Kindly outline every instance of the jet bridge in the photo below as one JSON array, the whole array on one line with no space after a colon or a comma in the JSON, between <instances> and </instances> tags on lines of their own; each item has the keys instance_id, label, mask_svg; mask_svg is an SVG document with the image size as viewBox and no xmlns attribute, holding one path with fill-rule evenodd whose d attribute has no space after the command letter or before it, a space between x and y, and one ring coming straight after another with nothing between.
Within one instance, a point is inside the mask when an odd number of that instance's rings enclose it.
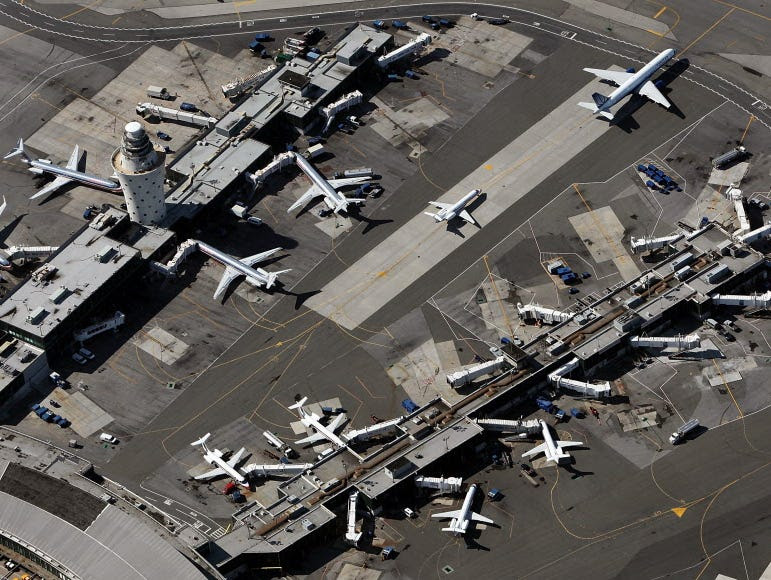
<instances>
[{"instance_id":1,"label":"jet bridge","mask_svg":"<svg viewBox=\"0 0 771 580\"><path fill-rule=\"evenodd\" d=\"M116 311L114 316L111 318L87 327L81 330L77 331L73 334L74 340L78 342L83 342L99 334L107 331L116 329L120 326L125 323L125 315L119 311Z\"/></svg>"},{"instance_id":2,"label":"jet bridge","mask_svg":"<svg viewBox=\"0 0 771 580\"><path fill-rule=\"evenodd\" d=\"M361 429L348 431L343 435L346 440L350 442L357 441L364 441L387 432L397 430L399 424L404 420L403 416L398 418L393 419L375 424Z\"/></svg>"},{"instance_id":3,"label":"jet bridge","mask_svg":"<svg viewBox=\"0 0 771 580\"><path fill-rule=\"evenodd\" d=\"M768 291L763 294L743 295L725 295L717 294L711 297L712 303L717 305L730 306L750 307L755 308L767 308L771 307L771 291Z\"/></svg>"},{"instance_id":4,"label":"jet bridge","mask_svg":"<svg viewBox=\"0 0 771 580\"><path fill-rule=\"evenodd\" d=\"M532 435L541 432L540 422L536 419L530 420L485 419L474 419L477 424L487 430L520 434Z\"/></svg>"},{"instance_id":5,"label":"jet bridge","mask_svg":"<svg viewBox=\"0 0 771 580\"><path fill-rule=\"evenodd\" d=\"M348 512L347 525L346 540L356 547L363 533L361 532L356 532L356 513L357 501L359 492L355 491L349 496L348 505Z\"/></svg>"},{"instance_id":6,"label":"jet bridge","mask_svg":"<svg viewBox=\"0 0 771 580\"><path fill-rule=\"evenodd\" d=\"M518 302L517 307L520 318L526 321L533 320L539 320L548 324L558 324L571 319L572 314L543 307L536 303L529 304L524 306Z\"/></svg>"},{"instance_id":7,"label":"jet bridge","mask_svg":"<svg viewBox=\"0 0 771 580\"><path fill-rule=\"evenodd\" d=\"M242 470L244 473L252 477L268 477L272 475L285 476L293 476L304 472L313 468L313 464L308 463L304 464L285 464L284 463L271 465L253 464L246 465Z\"/></svg>"},{"instance_id":8,"label":"jet bridge","mask_svg":"<svg viewBox=\"0 0 771 580\"><path fill-rule=\"evenodd\" d=\"M454 388L458 388L467 385L480 376L492 374L501 369L506 359L501 356L490 361L484 362L453 373L446 375L447 383Z\"/></svg>"},{"instance_id":9,"label":"jet bridge","mask_svg":"<svg viewBox=\"0 0 771 580\"><path fill-rule=\"evenodd\" d=\"M260 86L276 72L279 67L275 64L243 78L238 78L231 82L221 86L223 94L227 98L234 98L246 92L254 90Z\"/></svg>"},{"instance_id":10,"label":"jet bridge","mask_svg":"<svg viewBox=\"0 0 771 580\"><path fill-rule=\"evenodd\" d=\"M661 248L665 246L673 244L683 238L684 234L683 233L679 233L668 236L655 238L653 237L631 238L631 250L636 254Z\"/></svg>"},{"instance_id":11,"label":"jet bridge","mask_svg":"<svg viewBox=\"0 0 771 580\"><path fill-rule=\"evenodd\" d=\"M738 241L746 244L750 244L762 238L771 236L771 222L761 227L738 236L736 238Z\"/></svg>"},{"instance_id":12,"label":"jet bridge","mask_svg":"<svg viewBox=\"0 0 771 580\"><path fill-rule=\"evenodd\" d=\"M698 334L693 334L689 335L680 335L672 337L656 337L636 336L630 337L630 342L631 346L639 348L647 347L648 348L676 348L680 351L688 350L700 347L701 343L700 338Z\"/></svg>"},{"instance_id":13,"label":"jet bridge","mask_svg":"<svg viewBox=\"0 0 771 580\"><path fill-rule=\"evenodd\" d=\"M248 172L244 174L247 181L253 185L256 188L262 185L269 176L281 170L285 167L294 163L295 159L294 153L290 152L284 152L274 157L273 160L264 167L256 171L252 174L248 173Z\"/></svg>"},{"instance_id":14,"label":"jet bridge","mask_svg":"<svg viewBox=\"0 0 771 580\"><path fill-rule=\"evenodd\" d=\"M417 476L415 479L415 485L420 488L437 490L440 494L450 494L459 493L463 482L462 478L458 477L451 477L447 478L443 477L435 477Z\"/></svg>"},{"instance_id":15,"label":"jet bridge","mask_svg":"<svg viewBox=\"0 0 771 580\"><path fill-rule=\"evenodd\" d=\"M426 33L422 33L411 41L404 45L378 58L377 63L380 68L385 68L392 63L405 57L419 52L431 43L431 36Z\"/></svg>"},{"instance_id":16,"label":"jet bridge","mask_svg":"<svg viewBox=\"0 0 771 580\"><path fill-rule=\"evenodd\" d=\"M343 96L340 99L321 109L321 114L327 118L327 122L322 132L322 133L326 133L332 124L335 117L338 113L360 103L363 99L363 95L360 91L356 90Z\"/></svg>"},{"instance_id":17,"label":"jet bridge","mask_svg":"<svg viewBox=\"0 0 771 580\"><path fill-rule=\"evenodd\" d=\"M213 117L207 117L184 111L160 106L147 102L145 103L139 103L136 108L136 112L144 118L153 117L164 120L178 121L208 128L212 128L219 121Z\"/></svg>"},{"instance_id":18,"label":"jet bridge","mask_svg":"<svg viewBox=\"0 0 771 580\"><path fill-rule=\"evenodd\" d=\"M1 251L8 263L18 260L22 260L22 263L26 262L28 259L47 256L58 250L58 247L54 246L13 246Z\"/></svg>"},{"instance_id":19,"label":"jet bridge","mask_svg":"<svg viewBox=\"0 0 771 580\"><path fill-rule=\"evenodd\" d=\"M566 378L564 376L573 370L578 367L578 358L576 357L554 371L548 377L551 383L560 388L573 391L594 398L602 398L610 396L610 385L608 381L604 381L596 383L592 383Z\"/></svg>"}]
</instances>

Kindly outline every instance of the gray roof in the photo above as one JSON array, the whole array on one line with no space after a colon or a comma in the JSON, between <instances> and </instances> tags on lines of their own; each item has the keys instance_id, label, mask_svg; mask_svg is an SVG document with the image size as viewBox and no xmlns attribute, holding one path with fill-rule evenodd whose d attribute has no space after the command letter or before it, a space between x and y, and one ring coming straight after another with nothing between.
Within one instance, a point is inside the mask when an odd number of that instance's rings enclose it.
<instances>
[{"instance_id":1,"label":"gray roof","mask_svg":"<svg viewBox=\"0 0 771 580\"><path fill-rule=\"evenodd\" d=\"M135 579L193 579L206 577L190 562L149 528L115 507L107 505L90 527L84 531L36 506L0 491L0 502L4 506L0 513L0 530L3 534L27 546L54 565L59 564L82 579L102 580L106 578Z\"/></svg>"},{"instance_id":2,"label":"gray roof","mask_svg":"<svg viewBox=\"0 0 771 580\"><path fill-rule=\"evenodd\" d=\"M0 320L28 333L42 338L50 333L73 312L88 300L101 286L140 253L134 248L105 236L109 230L100 231L87 227L40 268L58 269L49 280L39 282L32 278L27 280L0 305ZM65 298L57 303L53 302L50 297L63 286L68 292ZM33 319L31 315L42 308L41 315ZM113 249L104 256L107 247ZM98 259L98 254L103 254L102 260Z\"/></svg>"}]
</instances>

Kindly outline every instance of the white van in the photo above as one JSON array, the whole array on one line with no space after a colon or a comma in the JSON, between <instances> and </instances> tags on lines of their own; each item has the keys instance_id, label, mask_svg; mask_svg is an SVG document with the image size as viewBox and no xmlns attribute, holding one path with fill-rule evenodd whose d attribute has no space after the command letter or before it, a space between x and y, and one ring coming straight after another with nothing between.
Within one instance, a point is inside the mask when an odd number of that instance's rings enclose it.
<instances>
[{"instance_id":1,"label":"white van","mask_svg":"<svg viewBox=\"0 0 771 580\"><path fill-rule=\"evenodd\" d=\"M105 432L103 432L100 436L100 441L106 442L112 444L116 444L118 443L118 439L114 436Z\"/></svg>"}]
</instances>

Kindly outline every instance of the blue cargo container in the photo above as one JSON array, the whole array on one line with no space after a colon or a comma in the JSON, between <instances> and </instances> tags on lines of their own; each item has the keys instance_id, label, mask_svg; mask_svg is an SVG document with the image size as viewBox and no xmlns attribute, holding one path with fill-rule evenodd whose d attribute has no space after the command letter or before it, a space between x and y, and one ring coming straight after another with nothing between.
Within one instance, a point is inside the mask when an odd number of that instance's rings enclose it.
<instances>
[{"instance_id":1,"label":"blue cargo container","mask_svg":"<svg viewBox=\"0 0 771 580\"><path fill-rule=\"evenodd\" d=\"M271 38L270 34L266 33L259 33L254 36L255 41L267 41L271 39Z\"/></svg>"},{"instance_id":2,"label":"blue cargo container","mask_svg":"<svg viewBox=\"0 0 771 580\"><path fill-rule=\"evenodd\" d=\"M405 73L405 76L411 79L417 79L421 77L415 72L411 70L407 70Z\"/></svg>"},{"instance_id":3,"label":"blue cargo container","mask_svg":"<svg viewBox=\"0 0 771 580\"><path fill-rule=\"evenodd\" d=\"M388 26L385 21L381 20L376 20L372 22L373 26L373 27L379 30L382 30L387 28Z\"/></svg>"},{"instance_id":4,"label":"blue cargo container","mask_svg":"<svg viewBox=\"0 0 771 580\"><path fill-rule=\"evenodd\" d=\"M568 267L564 267L557 268L555 271L556 274L562 276L562 275L571 273L572 270Z\"/></svg>"},{"instance_id":5,"label":"blue cargo container","mask_svg":"<svg viewBox=\"0 0 771 580\"><path fill-rule=\"evenodd\" d=\"M552 402L546 399L539 397L536 399L536 403L539 408L545 411L550 412L554 406Z\"/></svg>"},{"instance_id":6,"label":"blue cargo container","mask_svg":"<svg viewBox=\"0 0 771 580\"><path fill-rule=\"evenodd\" d=\"M400 29L406 29L409 27L406 23L399 20L394 20L392 23L395 28Z\"/></svg>"},{"instance_id":7,"label":"blue cargo container","mask_svg":"<svg viewBox=\"0 0 771 580\"><path fill-rule=\"evenodd\" d=\"M321 55L317 52L311 51L306 54L305 58L310 61L313 62L317 60L320 56Z\"/></svg>"}]
</instances>

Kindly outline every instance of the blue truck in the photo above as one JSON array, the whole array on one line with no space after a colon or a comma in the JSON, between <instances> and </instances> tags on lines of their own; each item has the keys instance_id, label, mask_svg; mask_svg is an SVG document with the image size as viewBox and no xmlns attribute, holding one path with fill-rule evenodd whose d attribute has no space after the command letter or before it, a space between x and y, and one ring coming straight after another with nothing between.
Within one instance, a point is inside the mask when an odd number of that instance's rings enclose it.
<instances>
[{"instance_id":1,"label":"blue truck","mask_svg":"<svg viewBox=\"0 0 771 580\"><path fill-rule=\"evenodd\" d=\"M383 30L388 28L388 26L386 22L382 20L374 20L372 24L374 28L378 29L379 30Z\"/></svg>"},{"instance_id":2,"label":"blue truck","mask_svg":"<svg viewBox=\"0 0 771 580\"><path fill-rule=\"evenodd\" d=\"M539 408L547 412L551 413L555 407L553 403L547 399L540 397L536 398L536 403Z\"/></svg>"},{"instance_id":3,"label":"blue truck","mask_svg":"<svg viewBox=\"0 0 771 580\"><path fill-rule=\"evenodd\" d=\"M417 404L415 403L410 399L406 399L401 402L401 406L409 413L413 413L415 411L419 408Z\"/></svg>"}]
</instances>

